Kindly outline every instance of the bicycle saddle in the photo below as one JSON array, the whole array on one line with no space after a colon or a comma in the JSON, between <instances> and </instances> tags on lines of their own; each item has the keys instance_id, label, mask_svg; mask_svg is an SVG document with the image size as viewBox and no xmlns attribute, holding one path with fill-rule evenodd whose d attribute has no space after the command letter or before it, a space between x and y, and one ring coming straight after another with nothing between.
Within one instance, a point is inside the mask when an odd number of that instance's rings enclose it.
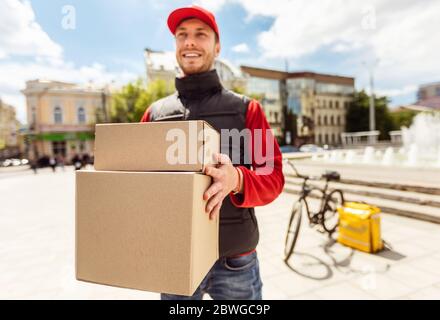
<instances>
[{"instance_id":1,"label":"bicycle saddle","mask_svg":"<svg viewBox=\"0 0 440 320\"><path fill-rule=\"evenodd\" d=\"M331 180L336 181L340 180L340 174L338 172L334 171L327 171L321 176L324 178L328 180Z\"/></svg>"}]
</instances>

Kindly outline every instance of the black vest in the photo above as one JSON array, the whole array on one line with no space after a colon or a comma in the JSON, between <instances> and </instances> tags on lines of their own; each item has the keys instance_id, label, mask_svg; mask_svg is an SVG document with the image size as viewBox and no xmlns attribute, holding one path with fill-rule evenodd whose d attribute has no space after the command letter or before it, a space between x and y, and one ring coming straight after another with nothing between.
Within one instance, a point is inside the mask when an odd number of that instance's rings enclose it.
<instances>
[{"instance_id":1,"label":"black vest","mask_svg":"<svg viewBox=\"0 0 440 320\"><path fill-rule=\"evenodd\" d=\"M175 83L177 92L152 104L150 108L150 121L205 120L220 133L222 129L236 129L240 131L246 128L245 124L247 108L250 100L244 96L239 95L223 88L220 82L216 70L192 75L181 78L176 78ZM259 234L257 222L253 208L238 208L232 204L228 195L223 201L220 212L220 233L219 244L221 257L231 256L251 251L256 248L259 238ZM232 153L241 155L234 163L235 166L242 165L250 169L250 165L245 163L244 150L250 146L244 145L244 139L226 141L225 136L221 136L221 152L227 154L232 160Z\"/></svg>"}]
</instances>

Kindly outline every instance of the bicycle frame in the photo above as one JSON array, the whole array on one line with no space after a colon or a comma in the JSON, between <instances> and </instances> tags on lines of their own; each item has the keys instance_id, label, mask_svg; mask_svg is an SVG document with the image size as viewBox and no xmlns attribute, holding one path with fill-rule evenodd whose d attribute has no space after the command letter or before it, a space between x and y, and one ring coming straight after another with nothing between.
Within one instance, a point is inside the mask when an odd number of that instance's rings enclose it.
<instances>
[{"instance_id":1,"label":"bicycle frame","mask_svg":"<svg viewBox=\"0 0 440 320\"><path fill-rule=\"evenodd\" d=\"M315 224L320 224L320 219L324 213L325 209L326 198L328 193L329 187L329 179L325 179L325 184L323 188L320 188L313 186L312 187L308 184L309 180L321 180L321 177L316 177L306 176L299 173L294 165L289 161L287 162L292 168L297 176L303 180L300 195L298 201L304 200L306 207L307 216L310 223ZM319 198L320 202L320 209L317 213L312 213L307 202L307 198L311 192L315 190L321 192L321 197Z\"/></svg>"}]
</instances>

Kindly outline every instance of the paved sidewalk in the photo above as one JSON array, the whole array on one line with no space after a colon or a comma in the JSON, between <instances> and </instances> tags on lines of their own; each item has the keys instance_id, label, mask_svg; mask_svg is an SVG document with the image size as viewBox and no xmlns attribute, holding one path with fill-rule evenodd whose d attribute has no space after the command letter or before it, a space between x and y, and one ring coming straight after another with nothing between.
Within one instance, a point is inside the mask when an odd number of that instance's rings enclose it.
<instances>
[{"instance_id":1,"label":"paved sidewalk","mask_svg":"<svg viewBox=\"0 0 440 320\"><path fill-rule=\"evenodd\" d=\"M377 255L370 255L352 250L330 241L324 236L304 225L297 247L298 253L290 259L290 268L282 262L284 234L289 212L295 196L290 194L283 194L270 205L256 209L262 235L258 251L264 285L263 293L265 299L359 299L440 298L440 225L389 215L383 215L383 231L385 240L393 246L393 250ZM48 169L42 170L35 176L31 171L0 176L0 299L159 299L159 294L79 282L74 278L74 176L72 167L66 167L66 171L53 173Z\"/></svg>"}]
</instances>

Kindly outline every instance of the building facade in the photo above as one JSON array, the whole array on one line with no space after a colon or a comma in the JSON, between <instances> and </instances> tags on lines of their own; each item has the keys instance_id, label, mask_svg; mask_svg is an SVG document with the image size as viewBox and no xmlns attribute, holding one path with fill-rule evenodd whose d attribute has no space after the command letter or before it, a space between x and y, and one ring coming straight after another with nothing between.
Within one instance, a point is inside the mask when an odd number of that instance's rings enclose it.
<instances>
[{"instance_id":1,"label":"building facade","mask_svg":"<svg viewBox=\"0 0 440 320\"><path fill-rule=\"evenodd\" d=\"M16 117L16 112L14 107L9 105L5 103L0 99L0 160L12 157L18 157L20 152L19 149L19 138L18 133L20 128L20 124Z\"/></svg>"},{"instance_id":2,"label":"building facade","mask_svg":"<svg viewBox=\"0 0 440 320\"><path fill-rule=\"evenodd\" d=\"M88 86L83 87L75 84L55 81L33 80L26 82L26 87L22 92L26 98L27 118L29 129L26 135L26 153L30 159L37 159L44 156L62 156L67 163L76 155L86 155L93 156L94 150L94 126L96 122L105 121L110 102L109 92L105 89Z\"/></svg>"},{"instance_id":3,"label":"building facade","mask_svg":"<svg viewBox=\"0 0 440 320\"><path fill-rule=\"evenodd\" d=\"M438 83L433 83L421 85L417 93L417 102L414 103L414 105L429 110L437 111L440 110L440 82L436 82Z\"/></svg>"},{"instance_id":4,"label":"building facade","mask_svg":"<svg viewBox=\"0 0 440 320\"><path fill-rule=\"evenodd\" d=\"M286 133L284 128L289 126L289 123L285 123L285 114L294 114L297 122L290 127L295 128L295 132L288 134L295 136L295 141L291 139L285 139L288 144L292 142L296 144L308 143L335 145L341 144L341 135L345 130L345 118L348 107L353 98L354 90L354 78L334 75L329 75L310 72L286 72L245 66L241 66L242 70L247 76L248 86L248 93L263 93L262 104L271 125L275 128L277 135ZM261 84L260 88L252 84L256 82ZM267 96L270 103L265 100Z\"/></svg>"}]
</instances>

